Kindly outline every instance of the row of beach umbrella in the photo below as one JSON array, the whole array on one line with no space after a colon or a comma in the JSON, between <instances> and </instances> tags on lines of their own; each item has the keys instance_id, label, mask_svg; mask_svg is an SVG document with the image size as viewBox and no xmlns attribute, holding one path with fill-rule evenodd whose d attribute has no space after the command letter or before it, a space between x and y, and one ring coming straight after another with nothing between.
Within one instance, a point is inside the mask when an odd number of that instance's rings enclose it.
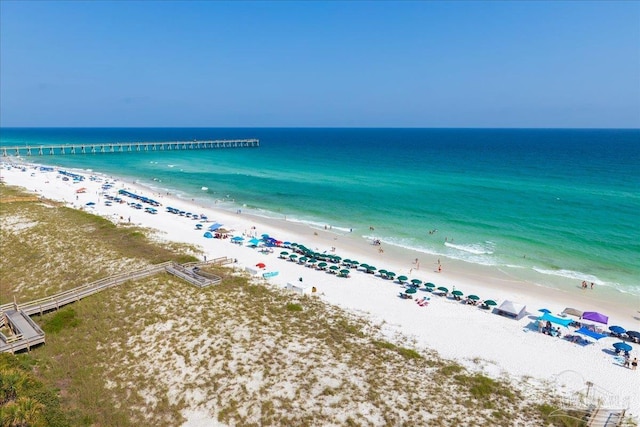
<instances>
[{"instance_id":1,"label":"row of beach umbrella","mask_svg":"<svg viewBox=\"0 0 640 427\"><path fill-rule=\"evenodd\" d=\"M336 274L343 277L348 277L351 268L370 274L378 273L379 277L389 280L396 280L400 284L406 284L410 286L405 292L410 294L416 293L418 288L424 284L426 290L431 291L438 291L448 295L449 291L448 288L442 286L438 287L434 284L430 282L424 282L418 278L410 279L404 275L397 276L395 272L384 269L378 270L375 266L349 259L343 259L339 256L333 254L321 253L316 252L301 244L289 242L284 242L278 241L266 234L262 234L262 242L269 242L276 246L283 247L292 251L281 251L279 255L280 259L288 259L292 261L307 265ZM230 240L233 242L240 243L245 239L237 235ZM494 306L498 304L492 300L486 300L482 303L487 306ZM481 299L476 295L470 295L466 298L475 302ZM451 294L457 297L462 297L463 293L459 290L454 290ZM254 238L249 242L251 246L256 246L261 242ZM334 264L329 266L330 263Z\"/></svg>"}]
</instances>

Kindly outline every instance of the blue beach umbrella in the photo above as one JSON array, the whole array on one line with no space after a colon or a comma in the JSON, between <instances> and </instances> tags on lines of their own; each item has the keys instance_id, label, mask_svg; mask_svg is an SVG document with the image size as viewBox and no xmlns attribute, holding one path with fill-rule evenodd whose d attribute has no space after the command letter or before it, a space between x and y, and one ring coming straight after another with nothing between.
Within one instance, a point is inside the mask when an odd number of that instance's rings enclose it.
<instances>
[{"instance_id":1,"label":"blue beach umbrella","mask_svg":"<svg viewBox=\"0 0 640 427\"><path fill-rule=\"evenodd\" d=\"M540 309L537 311L544 313L551 313L551 310L544 308Z\"/></svg>"},{"instance_id":2,"label":"blue beach umbrella","mask_svg":"<svg viewBox=\"0 0 640 427\"><path fill-rule=\"evenodd\" d=\"M626 330L623 328L619 326L610 326L609 329L612 332L616 334L621 335L626 333Z\"/></svg>"},{"instance_id":3,"label":"blue beach umbrella","mask_svg":"<svg viewBox=\"0 0 640 427\"><path fill-rule=\"evenodd\" d=\"M618 343L614 343L613 346L616 350L622 351L626 351L627 352L632 350L632 346L626 343L622 342L616 342Z\"/></svg>"},{"instance_id":4,"label":"blue beach umbrella","mask_svg":"<svg viewBox=\"0 0 640 427\"><path fill-rule=\"evenodd\" d=\"M640 332L636 331L626 331L626 335L635 340L636 340L640 339Z\"/></svg>"}]
</instances>

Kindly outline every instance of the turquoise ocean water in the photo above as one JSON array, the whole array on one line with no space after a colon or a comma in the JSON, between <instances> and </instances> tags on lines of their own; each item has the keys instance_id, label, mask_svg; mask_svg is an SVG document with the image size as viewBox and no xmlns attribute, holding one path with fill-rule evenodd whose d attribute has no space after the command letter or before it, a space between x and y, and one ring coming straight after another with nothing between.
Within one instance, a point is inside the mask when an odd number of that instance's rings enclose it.
<instances>
[{"instance_id":1,"label":"turquoise ocean water","mask_svg":"<svg viewBox=\"0 0 640 427\"><path fill-rule=\"evenodd\" d=\"M346 129L203 129L195 128L25 129L1 128L0 145L25 145L109 142L158 141L259 138L260 148L146 153L50 156L30 158L33 162L98 171L131 179L189 198L209 199L211 204L234 211L239 208L260 215L301 221L320 228L329 223L336 231L353 229L354 235L371 238L370 225L375 227L375 236L388 245L396 245L432 254L496 267L538 283L559 286L584 280L640 296L640 130Z\"/></svg>"}]
</instances>

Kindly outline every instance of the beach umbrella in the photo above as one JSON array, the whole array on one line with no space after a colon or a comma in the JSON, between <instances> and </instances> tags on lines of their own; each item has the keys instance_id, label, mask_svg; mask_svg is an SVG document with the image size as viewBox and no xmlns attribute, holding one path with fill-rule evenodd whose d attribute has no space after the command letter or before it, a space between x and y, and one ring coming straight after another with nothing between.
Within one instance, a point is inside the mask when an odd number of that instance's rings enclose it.
<instances>
[{"instance_id":1,"label":"beach umbrella","mask_svg":"<svg viewBox=\"0 0 640 427\"><path fill-rule=\"evenodd\" d=\"M633 339L639 339L640 341L640 332L634 331L628 331L626 332L627 336L628 336Z\"/></svg>"},{"instance_id":2,"label":"beach umbrella","mask_svg":"<svg viewBox=\"0 0 640 427\"><path fill-rule=\"evenodd\" d=\"M409 278L406 276L398 276L398 282L403 283L401 282L406 282Z\"/></svg>"},{"instance_id":3,"label":"beach umbrella","mask_svg":"<svg viewBox=\"0 0 640 427\"><path fill-rule=\"evenodd\" d=\"M442 292L447 293L449 292L448 289L449 288L443 287L439 287L436 289Z\"/></svg>"},{"instance_id":4,"label":"beach umbrella","mask_svg":"<svg viewBox=\"0 0 640 427\"><path fill-rule=\"evenodd\" d=\"M551 310L544 308L540 309L537 311L544 313L551 313Z\"/></svg>"},{"instance_id":5,"label":"beach umbrella","mask_svg":"<svg viewBox=\"0 0 640 427\"><path fill-rule=\"evenodd\" d=\"M467 298L474 301L478 301L480 298L476 295L475 295L471 294L473 295L468 295Z\"/></svg>"},{"instance_id":6,"label":"beach umbrella","mask_svg":"<svg viewBox=\"0 0 640 427\"><path fill-rule=\"evenodd\" d=\"M308 261L308 262L312 264L314 264L318 262L318 260L314 258L313 258Z\"/></svg>"},{"instance_id":7,"label":"beach umbrella","mask_svg":"<svg viewBox=\"0 0 640 427\"><path fill-rule=\"evenodd\" d=\"M290 254L286 251L282 251L280 254L280 257L284 258L285 257L289 255Z\"/></svg>"},{"instance_id":8,"label":"beach umbrella","mask_svg":"<svg viewBox=\"0 0 640 427\"><path fill-rule=\"evenodd\" d=\"M609 329L612 333L620 335L626 333L626 330L623 328L619 326L610 326Z\"/></svg>"},{"instance_id":9,"label":"beach umbrella","mask_svg":"<svg viewBox=\"0 0 640 427\"><path fill-rule=\"evenodd\" d=\"M301 257L300 259L299 257L299 262L303 262L303 263L308 261L309 258L307 257Z\"/></svg>"},{"instance_id":10,"label":"beach umbrella","mask_svg":"<svg viewBox=\"0 0 640 427\"><path fill-rule=\"evenodd\" d=\"M405 293L408 294L414 294L418 291L417 290L416 288L409 288L405 290Z\"/></svg>"},{"instance_id":11,"label":"beach umbrella","mask_svg":"<svg viewBox=\"0 0 640 427\"><path fill-rule=\"evenodd\" d=\"M622 342L616 342L618 343L614 343L613 346L616 350L628 352L632 350L632 346L626 343Z\"/></svg>"},{"instance_id":12,"label":"beach umbrella","mask_svg":"<svg viewBox=\"0 0 640 427\"><path fill-rule=\"evenodd\" d=\"M335 271L339 270L339 267L335 265L333 265L329 267L330 270Z\"/></svg>"},{"instance_id":13,"label":"beach umbrella","mask_svg":"<svg viewBox=\"0 0 640 427\"><path fill-rule=\"evenodd\" d=\"M371 265L367 265L366 269L368 273L369 272L373 272L377 270L377 268L376 267Z\"/></svg>"},{"instance_id":14,"label":"beach umbrella","mask_svg":"<svg viewBox=\"0 0 640 427\"><path fill-rule=\"evenodd\" d=\"M349 259L344 259L343 258L342 263L346 265L350 265L351 264L351 260Z\"/></svg>"},{"instance_id":15,"label":"beach umbrella","mask_svg":"<svg viewBox=\"0 0 640 427\"><path fill-rule=\"evenodd\" d=\"M256 263L256 267L260 268L262 269L266 267L266 264L262 263L258 263L257 265Z\"/></svg>"},{"instance_id":16,"label":"beach umbrella","mask_svg":"<svg viewBox=\"0 0 640 427\"><path fill-rule=\"evenodd\" d=\"M457 296L462 296L463 294L463 292L458 290L454 290L452 293L452 295Z\"/></svg>"},{"instance_id":17,"label":"beach umbrella","mask_svg":"<svg viewBox=\"0 0 640 427\"><path fill-rule=\"evenodd\" d=\"M387 274L387 270L383 269L379 270L378 273L382 276Z\"/></svg>"},{"instance_id":18,"label":"beach umbrella","mask_svg":"<svg viewBox=\"0 0 640 427\"><path fill-rule=\"evenodd\" d=\"M395 277L396 273L395 272L387 271L386 275L388 278L392 278Z\"/></svg>"},{"instance_id":19,"label":"beach umbrella","mask_svg":"<svg viewBox=\"0 0 640 427\"><path fill-rule=\"evenodd\" d=\"M350 270L346 269L343 269L339 271L340 275L344 276L345 277L349 276Z\"/></svg>"},{"instance_id":20,"label":"beach umbrella","mask_svg":"<svg viewBox=\"0 0 640 427\"><path fill-rule=\"evenodd\" d=\"M498 304L493 300L485 300L483 304L489 306L495 306Z\"/></svg>"},{"instance_id":21,"label":"beach umbrella","mask_svg":"<svg viewBox=\"0 0 640 427\"><path fill-rule=\"evenodd\" d=\"M295 260L296 257L297 259L298 255L296 254L292 254L288 256L290 257L289 258L293 260Z\"/></svg>"},{"instance_id":22,"label":"beach umbrella","mask_svg":"<svg viewBox=\"0 0 640 427\"><path fill-rule=\"evenodd\" d=\"M356 267L361 264L359 262L355 260L351 260L350 263L350 264L352 267Z\"/></svg>"},{"instance_id":23,"label":"beach umbrella","mask_svg":"<svg viewBox=\"0 0 640 427\"><path fill-rule=\"evenodd\" d=\"M323 268L327 267L328 264L325 262L320 262L319 264L318 262L318 267Z\"/></svg>"},{"instance_id":24,"label":"beach umbrella","mask_svg":"<svg viewBox=\"0 0 640 427\"><path fill-rule=\"evenodd\" d=\"M419 279L412 279L411 282L413 285L418 286L422 284L422 281Z\"/></svg>"},{"instance_id":25,"label":"beach umbrella","mask_svg":"<svg viewBox=\"0 0 640 427\"><path fill-rule=\"evenodd\" d=\"M426 285L425 286L429 288L434 288L437 286L434 283L428 282L424 284Z\"/></svg>"}]
</instances>

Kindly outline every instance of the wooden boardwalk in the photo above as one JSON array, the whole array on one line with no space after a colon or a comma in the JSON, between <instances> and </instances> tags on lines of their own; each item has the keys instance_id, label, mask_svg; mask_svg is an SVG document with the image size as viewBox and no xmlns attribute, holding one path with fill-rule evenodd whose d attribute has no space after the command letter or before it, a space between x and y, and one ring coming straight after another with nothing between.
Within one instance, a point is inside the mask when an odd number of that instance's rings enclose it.
<instances>
[{"instance_id":1,"label":"wooden boardwalk","mask_svg":"<svg viewBox=\"0 0 640 427\"><path fill-rule=\"evenodd\" d=\"M42 314L49 311L54 310L99 292L129 281L142 279L162 272L166 272L182 279L200 288L220 283L221 277L200 271L199 268L204 265L221 265L232 263L232 259L225 257L221 257L206 262L181 264L170 262L149 266L143 269L116 275L74 288L60 293L21 304L11 303L0 305L0 328L7 326L14 333L9 337L0 332L0 352L13 352L20 351L45 342L45 334L29 316L35 314Z\"/></svg>"},{"instance_id":2,"label":"wooden boardwalk","mask_svg":"<svg viewBox=\"0 0 640 427\"><path fill-rule=\"evenodd\" d=\"M0 146L0 152L3 157L14 156L34 156L76 154L96 154L119 153L146 152L156 152L190 150L218 149L233 148L256 148L260 146L259 139L237 139L235 140L184 141L162 142L130 142L108 143L70 144L31 146L26 145L22 146Z\"/></svg>"}]
</instances>

